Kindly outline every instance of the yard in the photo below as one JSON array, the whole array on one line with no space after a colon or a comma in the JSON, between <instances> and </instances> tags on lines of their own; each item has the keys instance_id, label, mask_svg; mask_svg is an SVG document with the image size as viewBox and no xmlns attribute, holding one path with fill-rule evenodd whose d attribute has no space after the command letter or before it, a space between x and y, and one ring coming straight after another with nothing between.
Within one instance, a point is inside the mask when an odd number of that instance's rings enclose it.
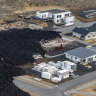
<instances>
[{"instance_id":1,"label":"yard","mask_svg":"<svg viewBox=\"0 0 96 96\"><path fill-rule=\"evenodd\" d=\"M56 8L65 9L65 7L57 6L53 5L55 6L28 6L26 7L22 10L18 10L13 13L22 13L27 12L40 10L44 10Z\"/></svg>"},{"instance_id":2,"label":"yard","mask_svg":"<svg viewBox=\"0 0 96 96\"><path fill-rule=\"evenodd\" d=\"M88 40L86 40L84 41L92 44L96 43L96 38Z\"/></svg>"},{"instance_id":3,"label":"yard","mask_svg":"<svg viewBox=\"0 0 96 96\"><path fill-rule=\"evenodd\" d=\"M79 85L81 86L74 88L76 89L73 89L71 91L72 93L71 94L67 96L94 96L91 94L95 94L93 95L96 96L95 93L96 95L96 80L92 80L94 81L91 81L82 85ZM74 92L74 90L75 90L75 92ZM76 91L77 93L75 93ZM72 91L73 90L73 91L73 92Z\"/></svg>"},{"instance_id":4,"label":"yard","mask_svg":"<svg viewBox=\"0 0 96 96\"><path fill-rule=\"evenodd\" d=\"M89 86L84 89L78 91L82 92L95 93L96 95L96 83L93 85Z\"/></svg>"}]
</instances>

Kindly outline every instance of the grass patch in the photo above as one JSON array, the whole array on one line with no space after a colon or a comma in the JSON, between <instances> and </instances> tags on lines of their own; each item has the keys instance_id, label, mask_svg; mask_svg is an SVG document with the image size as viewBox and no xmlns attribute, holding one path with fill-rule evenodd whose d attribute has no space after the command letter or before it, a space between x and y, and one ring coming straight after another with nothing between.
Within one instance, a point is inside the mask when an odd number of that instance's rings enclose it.
<instances>
[{"instance_id":1,"label":"grass patch","mask_svg":"<svg viewBox=\"0 0 96 96\"><path fill-rule=\"evenodd\" d=\"M83 89L79 90L79 92L83 92L94 93L96 94L96 83Z\"/></svg>"},{"instance_id":2,"label":"grass patch","mask_svg":"<svg viewBox=\"0 0 96 96\"><path fill-rule=\"evenodd\" d=\"M74 14L72 15L74 15L76 19L80 20L82 22L89 22L96 21L96 18L86 19L78 15Z\"/></svg>"},{"instance_id":3,"label":"grass patch","mask_svg":"<svg viewBox=\"0 0 96 96\"><path fill-rule=\"evenodd\" d=\"M18 10L13 13L21 13L19 14L26 12L34 11L41 10L46 10L56 8L65 9L65 7L57 6L53 5L55 6L28 6L21 10Z\"/></svg>"},{"instance_id":4,"label":"grass patch","mask_svg":"<svg viewBox=\"0 0 96 96\"><path fill-rule=\"evenodd\" d=\"M95 39L85 40L85 42L91 43L93 43L91 44L96 43L96 37Z\"/></svg>"}]
</instances>

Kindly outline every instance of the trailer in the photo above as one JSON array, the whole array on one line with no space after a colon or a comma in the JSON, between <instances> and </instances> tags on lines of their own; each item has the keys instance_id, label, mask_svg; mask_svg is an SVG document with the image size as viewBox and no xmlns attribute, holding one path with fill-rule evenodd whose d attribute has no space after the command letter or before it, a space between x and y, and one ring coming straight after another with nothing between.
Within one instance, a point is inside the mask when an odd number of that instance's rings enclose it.
<instances>
[{"instance_id":1,"label":"trailer","mask_svg":"<svg viewBox=\"0 0 96 96\"><path fill-rule=\"evenodd\" d=\"M64 79L69 78L69 71L65 69L63 70L59 70L57 73L57 77L61 79L61 80Z\"/></svg>"},{"instance_id":2,"label":"trailer","mask_svg":"<svg viewBox=\"0 0 96 96\"><path fill-rule=\"evenodd\" d=\"M50 74L52 73L46 72L42 72L42 76L40 77L50 80L52 75Z\"/></svg>"}]
</instances>

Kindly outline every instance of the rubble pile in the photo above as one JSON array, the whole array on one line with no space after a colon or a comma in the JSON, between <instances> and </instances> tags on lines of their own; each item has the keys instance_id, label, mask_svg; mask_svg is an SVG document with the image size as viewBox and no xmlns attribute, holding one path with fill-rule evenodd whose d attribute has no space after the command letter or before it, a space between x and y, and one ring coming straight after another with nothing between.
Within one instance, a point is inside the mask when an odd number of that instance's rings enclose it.
<instances>
[{"instance_id":1,"label":"rubble pile","mask_svg":"<svg viewBox=\"0 0 96 96\"><path fill-rule=\"evenodd\" d=\"M66 41L60 38L57 38L53 40L40 41L40 43L43 49L47 51L49 51L57 49L62 48L66 45L70 43L69 41Z\"/></svg>"}]
</instances>

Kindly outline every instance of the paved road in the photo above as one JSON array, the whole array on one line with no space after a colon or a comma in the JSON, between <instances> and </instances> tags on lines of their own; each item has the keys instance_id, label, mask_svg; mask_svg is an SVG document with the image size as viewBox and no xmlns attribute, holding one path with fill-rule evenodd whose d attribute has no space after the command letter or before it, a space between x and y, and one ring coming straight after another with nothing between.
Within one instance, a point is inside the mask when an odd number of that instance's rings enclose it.
<instances>
[{"instance_id":1,"label":"paved road","mask_svg":"<svg viewBox=\"0 0 96 96\"><path fill-rule=\"evenodd\" d=\"M62 90L66 91L77 86L82 84L93 80L96 79L96 71L89 73L79 77L80 78L78 78L71 80L59 85L61 89L64 89ZM65 88L65 86L66 86L66 87Z\"/></svg>"},{"instance_id":2,"label":"paved road","mask_svg":"<svg viewBox=\"0 0 96 96\"><path fill-rule=\"evenodd\" d=\"M52 87L47 85L43 83L38 82L34 80L21 76L18 76L18 78L20 78L34 83L44 86L48 88L52 88Z\"/></svg>"},{"instance_id":3,"label":"paved road","mask_svg":"<svg viewBox=\"0 0 96 96\"><path fill-rule=\"evenodd\" d=\"M93 82L80 87L72 90L67 90L69 91L65 92L65 94L69 94L74 93L86 95L95 95L96 96L96 92L95 94L90 93L86 92L88 93L84 92L81 92L83 91L79 92L77 91L79 91L82 89L83 89L94 84L96 84L96 81L93 81Z\"/></svg>"},{"instance_id":4,"label":"paved road","mask_svg":"<svg viewBox=\"0 0 96 96\"><path fill-rule=\"evenodd\" d=\"M71 90L70 93L73 93L77 91L85 88L94 84L96 84L96 81L93 82L88 84L75 89Z\"/></svg>"},{"instance_id":5,"label":"paved road","mask_svg":"<svg viewBox=\"0 0 96 96\"><path fill-rule=\"evenodd\" d=\"M72 88L73 88L82 84L93 80L96 79L96 71L92 72L88 74L84 75L72 80L66 82L59 85L59 87L55 87L52 89L44 89L31 84L26 83L22 81L16 79L15 78L13 82L20 88L22 89L22 88L29 91L40 95L41 96L64 96L64 92L66 92L66 91L71 89Z\"/></svg>"},{"instance_id":6,"label":"paved road","mask_svg":"<svg viewBox=\"0 0 96 96\"><path fill-rule=\"evenodd\" d=\"M13 82L14 83L16 83L14 84L20 88L20 89L24 89L29 91L30 92L34 92L32 93L39 94L41 96L63 96L63 95L62 91L57 88L51 89L44 89L40 87L27 83L23 81L21 81L15 78Z\"/></svg>"},{"instance_id":7,"label":"paved road","mask_svg":"<svg viewBox=\"0 0 96 96\"><path fill-rule=\"evenodd\" d=\"M93 46L93 44L88 43L75 38L74 38L67 36L63 35L63 39L64 37L77 42L83 44L87 46Z\"/></svg>"},{"instance_id":8,"label":"paved road","mask_svg":"<svg viewBox=\"0 0 96 96\"><path fill-rule=\"evenodd\" d=\"M54 31L65 32L70 32L76 27L89 27L96 23L96 21L89 22L87 23L81 22L76 20L74 25L72 26L65 27L58 29L54 29Z\"/></svg>"}]
</instances>

